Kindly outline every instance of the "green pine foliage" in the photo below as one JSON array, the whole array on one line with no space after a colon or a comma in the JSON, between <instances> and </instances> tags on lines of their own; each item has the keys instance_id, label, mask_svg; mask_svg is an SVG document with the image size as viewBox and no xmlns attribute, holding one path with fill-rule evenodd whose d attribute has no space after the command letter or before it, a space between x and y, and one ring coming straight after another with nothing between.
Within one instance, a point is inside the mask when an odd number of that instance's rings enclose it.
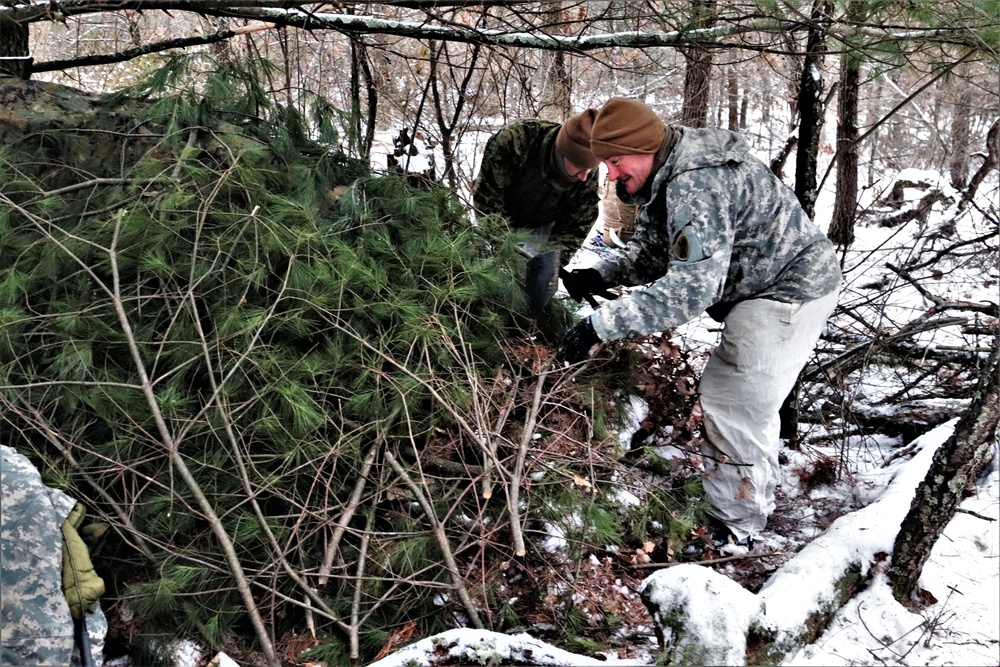
<instances>
[{"instance_id":1,"label":"green pine foliage","mask_svg":"<svg viewBox=\"0 0 1000 667\"><path fill-rule=\"evenodd\" d=\"M333 110L316 102L309 117L274 103L260 83L270 72L268 64L218 68L191 86L183 84L198 61L177 58L133 89L88 104L80 132L69 121L0 150L0 405L0 437L33 455L47 479L116 527L116 535L98 560L134 617L129 625L147 639L185 634L218 648L248 627L245 603L198 495L202 493L232 545L275 637L305 627L305 594L289 568L310 584L326 607L310 619L327 642L313 651L343 665L351 625L365 659L381 651L394 628L416 623L426 633L446 629L451 615L439 613L442 598L459 608L427 508L446 531L457 561L489 567L510 554L504 501L485 504L476 495L477 473L441 472L423 459L423 449L437 446L454 459L482 466L482 453L470 438L507 411L510 430L498 455L511 467L536 369L508 349L540 335L523 295L524 264L505 222L494 215L472 226L453 192L439 187L415 189L397 177L379 175L320 141L335 138ZM568 529L580 549L629 541L611 503L566 486L571 475L560 474L545 483L523 482L523 497L552 496L527 506L554 510L529 519L577 517ZM614 378L580 375L568 400L589 419L598 444L622 415L595 387L622 387L620 366ZM517 615L479 579L469 584L483 602L496 601L501 622L514 623ZM572 315L555 301L547 318L555 336ZM501 372L519 378L501 395L482 391ZM545 425L548 408L537 428L554 442L564 424ZM385 461L388 452L413 476L405 481ZM178 472L178 460L191 472L192 485Z\"/></svg>"},{"instance_id":2,"label":"green pine foliage","mask_svg":"<svg viewBox=\"0 0 1000 667\"><path fill-rule=\"evenodd\" d=\"M415 191L397 178L371 176L366 167L306 138L308 122L292 110L273 106L259 88L259 73L222 70L208 79L201 97L189 89L166 95L181 69L167 66L148 82L129 118L159 138L113 185L86 183L95 173L80 175L81 186L49 181L51 171L69 172L80 149L75 131L46 136L47 164L28 173L25 165L40 164L37 146L7 147L0 156L0 169L8 179L0 221L2 350L0 356L4 405L24 416L35 415L87 453L77 456L77 465L120 502L133 506L131 519L143 535L171 555L152 580L135 590L138 612L163 625L184 619L180 630L219 646L239 619L241 603L226 569L191 565L218 548L196 501L174 473L168 452L175 442L251 573L275 572L274 544L294 544L308 570L321 559L324 533L300 530L288 516L321 521L316 487L342 502L357 478L362 449L379 440L409 442L453 420L433 391L458 408L469 400L468 388L454 385L463 372L490 374L503 357L499 347L523 304L513 247L493 241L502 229L471 227L452 193L441 189ZM403 576L418 572L439 555L420 537L385 546L384 567ZM56 471L67 468L41 434L17 435L18 420L7 418L6 441L28 439ZM51 475L77 497L97 499L78 477ZM250 491L267 515L268 531L246 502ZM140 387L145 373L155 400L155 413ZM127 96L114 96L105 105L128 105Z\"/></svg>"}]
</instances>

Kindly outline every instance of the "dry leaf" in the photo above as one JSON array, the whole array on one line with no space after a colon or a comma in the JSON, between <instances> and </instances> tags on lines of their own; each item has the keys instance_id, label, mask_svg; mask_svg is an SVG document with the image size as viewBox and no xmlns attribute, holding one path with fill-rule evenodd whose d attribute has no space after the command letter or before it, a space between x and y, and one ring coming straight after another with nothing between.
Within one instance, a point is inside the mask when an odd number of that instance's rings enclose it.
<instances>
[{"instance_id":1,"label":"dry leaf","mask_svg":"<svg viewBox=\"0 0 1000 667\"><path fill-rule=\"evenodd\" d=\"M753 499L754 495L752 485L752 481L750 477L743 477L741 481L741 487L735 497L736 501Z\"/></svg>"},{"instance_id":2,"label":"dry leaf","mask_svg":"<svg viewBox=\"0 0 1000 667\"><path fill-rule=\"evenodd\" d=\"M640 549L637 549L635 555L631 559L632 564L646 564L652 561L647 553Z\"/></svg>"}]
</instances>

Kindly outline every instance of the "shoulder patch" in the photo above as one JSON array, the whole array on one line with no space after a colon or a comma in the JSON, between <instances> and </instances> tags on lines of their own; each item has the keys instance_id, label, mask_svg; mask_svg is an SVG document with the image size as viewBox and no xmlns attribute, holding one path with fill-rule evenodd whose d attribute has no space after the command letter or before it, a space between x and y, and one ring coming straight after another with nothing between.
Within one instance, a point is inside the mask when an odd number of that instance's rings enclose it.
<instances>
[{"instance_id":1,"label":"shoulder patch","mask_svg":"<svg viewBox=\"0 0 1000 667\"><path fill-rule=\"evenodd\" d=\"M695 262L699 261L705 257L701 244L697 236L689 227L685 227L680 232L675 239L671 247L671 255L676 261L685 262Z\"/></svg>"}]
</instances>

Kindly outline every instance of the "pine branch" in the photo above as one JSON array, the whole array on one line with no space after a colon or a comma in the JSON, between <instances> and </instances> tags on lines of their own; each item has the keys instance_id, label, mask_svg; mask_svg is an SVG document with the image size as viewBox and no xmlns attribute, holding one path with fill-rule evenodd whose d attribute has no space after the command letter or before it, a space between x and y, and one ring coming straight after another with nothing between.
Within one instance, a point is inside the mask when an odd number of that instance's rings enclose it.
<instances>
[{"instance_id":1,"label":"pine branch","mask_svg":"<svg viewBox=\"0 0 1000 667\"><path fill-rule=\"evenodd\" d=\"M268 663L273 667L281 667L276 653L250 589L250 585L227 531L178 451L177 444L161 412L133 332L122 298L116 246L121 230L121 219L115 225L113 241L108 251L111 266L113 285L111 289L112 302L124 334L136 371L140 378L141 389L154 420L162 441L168 452L172 464L195 498L218 541L234 578Z\"/></svg>"},{"instance_id":2,"label":"pine branch","mask_svg":"<svg viewBox=\"0 0 1000 667\"><path fill-rule=\"evenodd\" d=\"M399 362L382 350L374 346L343 323L338 316L332 316L336 319L330 319L330 324L339 331L349 336L408 377L414 380L426 389L442 408L446 410L463 432L473 440L483 452L489 453L492 449L479 430L466 419L464 415L431 384L411 371L406 365Z\"/></svg>"},{"instance_id":3,"label":"pine branch","mask_svg":"<svg viewBox=\"0 0 1000 667\"><path fill-rule=\"evenodd\" d=\"M450 336L444 335L442 340L456 358L464 358L467 380L470 386L478 432L484 434L485 449L481 446L483 462L481 493L483 499L487 500L492 497L493 472L496 468L509 479L510 475L498 460L498 446L503 426L514 404L514 400L509 401L491 430L486 419L487 410L480 400L481 390L478 375L473 370L472 354L464 340L460 329L459 334L459 346L455 345ZM456 322L461 320L457 307L453 307ZM437 324L444 330L443 326L439 321ZM495 379L494 386L498 383Z\"/></svg>"},{"instance_id":4,"label":"pine branch","mask_svg":"<svg viewBox=\"0 0 1000 667\"><path fill-rule=\"evenodd\" d=\"M271 545L276 559L284 571L303 591L312 603L321 609L343 629L350 629L304 579L292 567L285 556L257 500L257 493L250 481L246 465L241 454L237 437L234 432L232 422L220 398L222 391L223 383L217 383L216 376L217 371L213 366L209 344L198 317L194 316L193 321L198 333L212 390L212 399L208 402L215 405L225 433L244 490L262 529ZM271 305L271 310L261 323L241 357L225 377L231 377L242 360L247 358L258 340L267 323L274 315L274 311L282 298L288 283L288 276L295 262L290 260L281 289ZM190 301L192 310L197 316L196 305L192 297Z\"/></svg>"},{"instance_id":5,"label":"pine branch","mask_svg":"<svg viewBox=\"0 0 1000 667\"><path fill-rule=\"evenodd\" d=\"M545 380L552 366L552 361L546 361L539 370L532 403L525 418L514 469L509 482L508 504L515 555L521 557L526 556L526 550L521 523L519 503L520 487L529 446L532 440L539 413Z\"/></svg>"},{"instance_id":6,"label":"pine branch","mask_svg":"<svg viewBox=\"0 0 1000 667\"><path fill-rule=\"evenodd\" d=\"M422 490L410 477L392 453L387 449L384 454L387 461L417 500L421 507L432 528L432 532L444 559L446 567L451 577L456 592L462 602L469 617L470 623L474 628L480 629L484 627L479 617L475 606L468 592L444 530L433 509Z\"/></svg>"},{"instance_id":7,"label":"pine branch","mask_svg":"<svg viewBox=\"0 0 1000 667\"><path fill-rule=\"evenodd\" d=\"M99 485L87 471L76 459L71 450L75 445L65 440L64 436L53 429L46 418L34 406L26 406L31 413L30 419L23 411L6 399L4 395L0 392L0 400L7 409L34 426L35 430L42 434L45 439L56 448L76 473L80 475L112 510L126 530L128 535L136 540L135 546L151 563L156 560L147 542L146 538L134 525L125 511L103 487Z\"/></svg>"}]
</instances>

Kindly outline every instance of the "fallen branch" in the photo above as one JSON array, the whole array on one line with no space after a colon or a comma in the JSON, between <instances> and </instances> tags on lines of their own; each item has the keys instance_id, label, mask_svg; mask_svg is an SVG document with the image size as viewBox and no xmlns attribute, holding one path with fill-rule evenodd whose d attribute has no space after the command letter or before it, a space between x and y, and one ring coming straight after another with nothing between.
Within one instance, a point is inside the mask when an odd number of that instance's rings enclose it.
<instances>
[{"instance_id":1,"label":"fallen branch","mask_svg":"<svg viewBox=\"0 0 1000 667\"><path fill-rule=\"evenodd\" d=\"M521 557L525 555L526 551L520 517L519 498L520 486L527 454L537 420L544 382L551 367L551 362L547 362L539 369L533 400L526 416L521 436L519 449L514 469L509 482L508 504L513 542L516 556Z\"/></svg>"},{"instance_id":2,"label":"fallen branch","mask_svg":"<svg viewBox=\"0 0 1000 667\"><path fill-rule=\"evenodd\" d=\"M470 625L475 628L480 629L484 627L478 615L476 608L466 587L443 527L433 510L421 487L416 484L391 452L386 450L384 454L386 460L400 479L409 489L416 499L432 528L432 532L442 553L446 568L451 576L453 585L459 598L462 602L469 617Z\"/></svg>"},{"instance_id":3,"label":"fallen branch","mask_svg":"<svg viewBox=\"0 0 1000 667\"><path fill-rule=\"evenodd\" d=\"M629 564L630 569L662 569L687 564L707 566L747 559L784 556L786 554L780 550L775 552L759 553L751 552L723 557L699 561L683 562L657 563Z\"/></svg>"},{"instance_id":4,"label":"fallen branch","mask_svg":"<svg viewBox=\"0 0 1000 667\"><path fill-rule=\"evenodd\" d=\"M962 508L956 508L955 512L967 514L986 521L991 522L996 521L996 519L978 513L973 511Z\"/></svg>"}]
</instances>

